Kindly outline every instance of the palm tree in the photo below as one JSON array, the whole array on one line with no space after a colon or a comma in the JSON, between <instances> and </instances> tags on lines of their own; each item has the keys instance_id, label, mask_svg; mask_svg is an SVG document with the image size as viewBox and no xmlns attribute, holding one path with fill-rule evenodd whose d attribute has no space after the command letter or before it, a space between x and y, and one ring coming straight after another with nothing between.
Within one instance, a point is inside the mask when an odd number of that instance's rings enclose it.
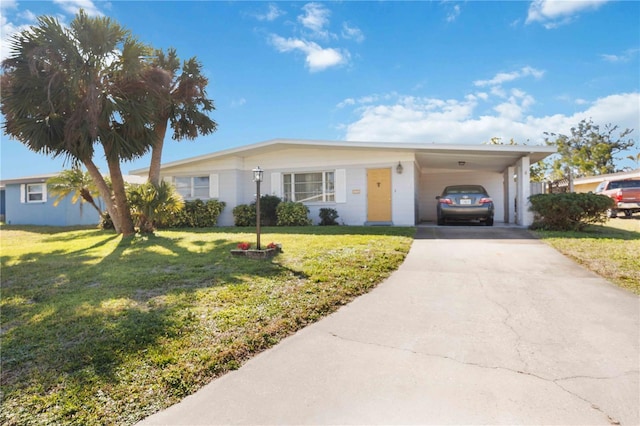
<instances>
[{"instance_id":1,"label":"palm tree","mask_svg":"<svg viewBox=\"0 0 640 426\"><path fill-rule=\"evenodd\" d=\"M80 206L81 210L84 203L89 203L101 215L102 211L95 201L95 198L99 196L99 192L88 172L83 172L78 166L71 169L62 171L59 175L53 177L47 180L47 183L50 193L56 197L52 205L56 206L64 199L71 196L71 202L74 204L81 200Z\"/></svg>"},{"instance_id":2,"label":"palm tree","mask_svg":"<svg viewBox=\"0 0 640 426\"><path fill-rule=\"evenodd\" d=\"M626 158L631 160L635 162L636 168L638 168L638 166L640 163L640 152L638 152L635 156L631 155L627 156Z\"/></svg>"},{"instance_id":3,"label":"palm tree","mask_svg":"<svg viewBox=\"0 0 640 426\"><path fill-rule=\"evenodd\" d=\"M172 185L162 180L158 186L156 186L149 182L141 185L132 185L129 189L128 194L131 206L136 223L141 233L153 233L159 223L167 223L171 215L176 213L184 208L184 201Z\"/></svg>"},{"instance_id":4,"label":"palm tree","mask_svg":"<svg viewBox=\"0 0 640 426\"><path fill-rule=\"evenodd\" d=\"M169 49L166 55L162 50L157 50L151 67L146 70L145 77L149 90L153 95L156 109L153 125L155 140L153 144L148 180L157 187L160 182L160 168L164 139L169 125L173 131L172 139L176 140L189 139L193 140L199 135L206 135L216 131L217 123L208 117L207 113L215 109L213 101L207 98L206 89L209 80L202 75L202 66L195 57L184 62L180 72L180 61L174 49Z\"/></svg>"},{"instance_id":5,"label":"palm tree","mask_svg":"<svg viewBox=\"0 0 640 426\"><path fill-rule=\"evenodd\" d=\"M154 141L151 126L153 108L142 75L149 49L133 38L128 31L108 18L89 18L82 9L66 29L53 17L39 17L37 25L15 35L10 40L10 55L3 63L1 112L5 115L4 131L34 151L55 157L63 156L74 165L84 164L99 190L118 233L129 235L135 232L127 203L120 162L141 156L149 150ZM93 161L95 143L102 144L112 182L113 194Z\"/></svg>"}]
</instances>

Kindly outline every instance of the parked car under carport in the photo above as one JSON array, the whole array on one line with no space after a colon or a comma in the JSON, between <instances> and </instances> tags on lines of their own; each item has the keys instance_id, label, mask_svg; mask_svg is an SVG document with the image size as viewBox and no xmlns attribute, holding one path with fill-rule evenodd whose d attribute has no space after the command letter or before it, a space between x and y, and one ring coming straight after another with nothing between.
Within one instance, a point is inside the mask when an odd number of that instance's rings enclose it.
<instances>
[{"instance_id":1,"label":"parked car under carport","mask_svg":"<svg viewBox=\"0 0 640 426\"><path fill-rule=\"evenodd\" d=\"M448 186L443 190L442 194L436 197L438 201L437 210L437 223L441 226L450 221L479 221L488 226L493 226L495 208L492 200L484 187L480 185L456 185L454 186Z\"/></svg>"}]
</instances>

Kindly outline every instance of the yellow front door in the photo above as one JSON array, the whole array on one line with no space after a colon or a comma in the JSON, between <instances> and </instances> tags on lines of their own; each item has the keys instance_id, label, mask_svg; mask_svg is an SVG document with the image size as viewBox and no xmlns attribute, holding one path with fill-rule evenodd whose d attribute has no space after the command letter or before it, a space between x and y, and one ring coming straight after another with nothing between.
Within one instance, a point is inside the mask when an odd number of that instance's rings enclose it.
<instances>
[{"instance_id":1,"label":"yellow front door","mask_svg":"<svg viewBox=\"0 0 640 426\"><path fill-rule=\"evenodd\" d=\"M371 169L367 170L367 190L368 222L391 222L391 168L385 168L383 169Z\"/></svg>"}]
</instances>

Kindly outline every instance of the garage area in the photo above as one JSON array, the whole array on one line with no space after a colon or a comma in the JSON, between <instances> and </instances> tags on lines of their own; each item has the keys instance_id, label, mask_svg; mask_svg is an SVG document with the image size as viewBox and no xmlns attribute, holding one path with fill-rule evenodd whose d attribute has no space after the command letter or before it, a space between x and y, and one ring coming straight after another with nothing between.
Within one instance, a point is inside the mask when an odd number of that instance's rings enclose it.
<instances>
[{"instance_id":1,"label":"garage area","mask_svg":"<svg viewBox=\"0 0 640 426\"><path fill-rule=\"evenodd\" d=\"M517 205L527 205L527 199L531 195L529 169L530 165L535 163L554 153L556 148L543 146L528 147L524 146L487 145L483 146L445 146L439 145L415 151L415 159L418 171L416 179L418 223L436 222L437 197L446 186L474 184L483 186L492 198L495 206L495 223L513 224L526 226L531 223L532 217L528 209L517 210Z\"/></svg>"}]
</instances>

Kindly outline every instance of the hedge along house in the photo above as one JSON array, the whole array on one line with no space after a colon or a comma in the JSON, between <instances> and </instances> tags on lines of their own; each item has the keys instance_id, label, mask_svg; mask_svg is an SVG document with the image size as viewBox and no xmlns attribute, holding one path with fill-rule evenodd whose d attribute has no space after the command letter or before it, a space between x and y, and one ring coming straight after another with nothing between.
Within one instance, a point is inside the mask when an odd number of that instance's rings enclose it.
<instances>
[{"instance_id":1,"label":"hedge along house","mask_svg":"<svg viewBox=\"0 0 640 426\"><path fill-rule=\"evenodd\" d=\"M286 201L302 201L310 210L310 218L318 224L320 208L334 208L339 214L338 222L347 225L382 225L411 226L436 219L436 198L445 186L459 184L482 184L489 192L496 206L495 221L528 226L533 218L526 208L516 210L516 206L527 206L530 191L529 166L554 153L556 148L543 146L485 145L455 145L404 143L329 141L277 139L163 164L160 177L174 184L185 199L217 199L227 204L217 223L222 226L232 226L234 222L232 211L235 206L254 202L256 186L252 179L252 170L259 165L264 171L264 179L261 185L262 194L276 195ZM137 169L130 174L145 176L149 169Z\"/></svg>"}]
</instances>

